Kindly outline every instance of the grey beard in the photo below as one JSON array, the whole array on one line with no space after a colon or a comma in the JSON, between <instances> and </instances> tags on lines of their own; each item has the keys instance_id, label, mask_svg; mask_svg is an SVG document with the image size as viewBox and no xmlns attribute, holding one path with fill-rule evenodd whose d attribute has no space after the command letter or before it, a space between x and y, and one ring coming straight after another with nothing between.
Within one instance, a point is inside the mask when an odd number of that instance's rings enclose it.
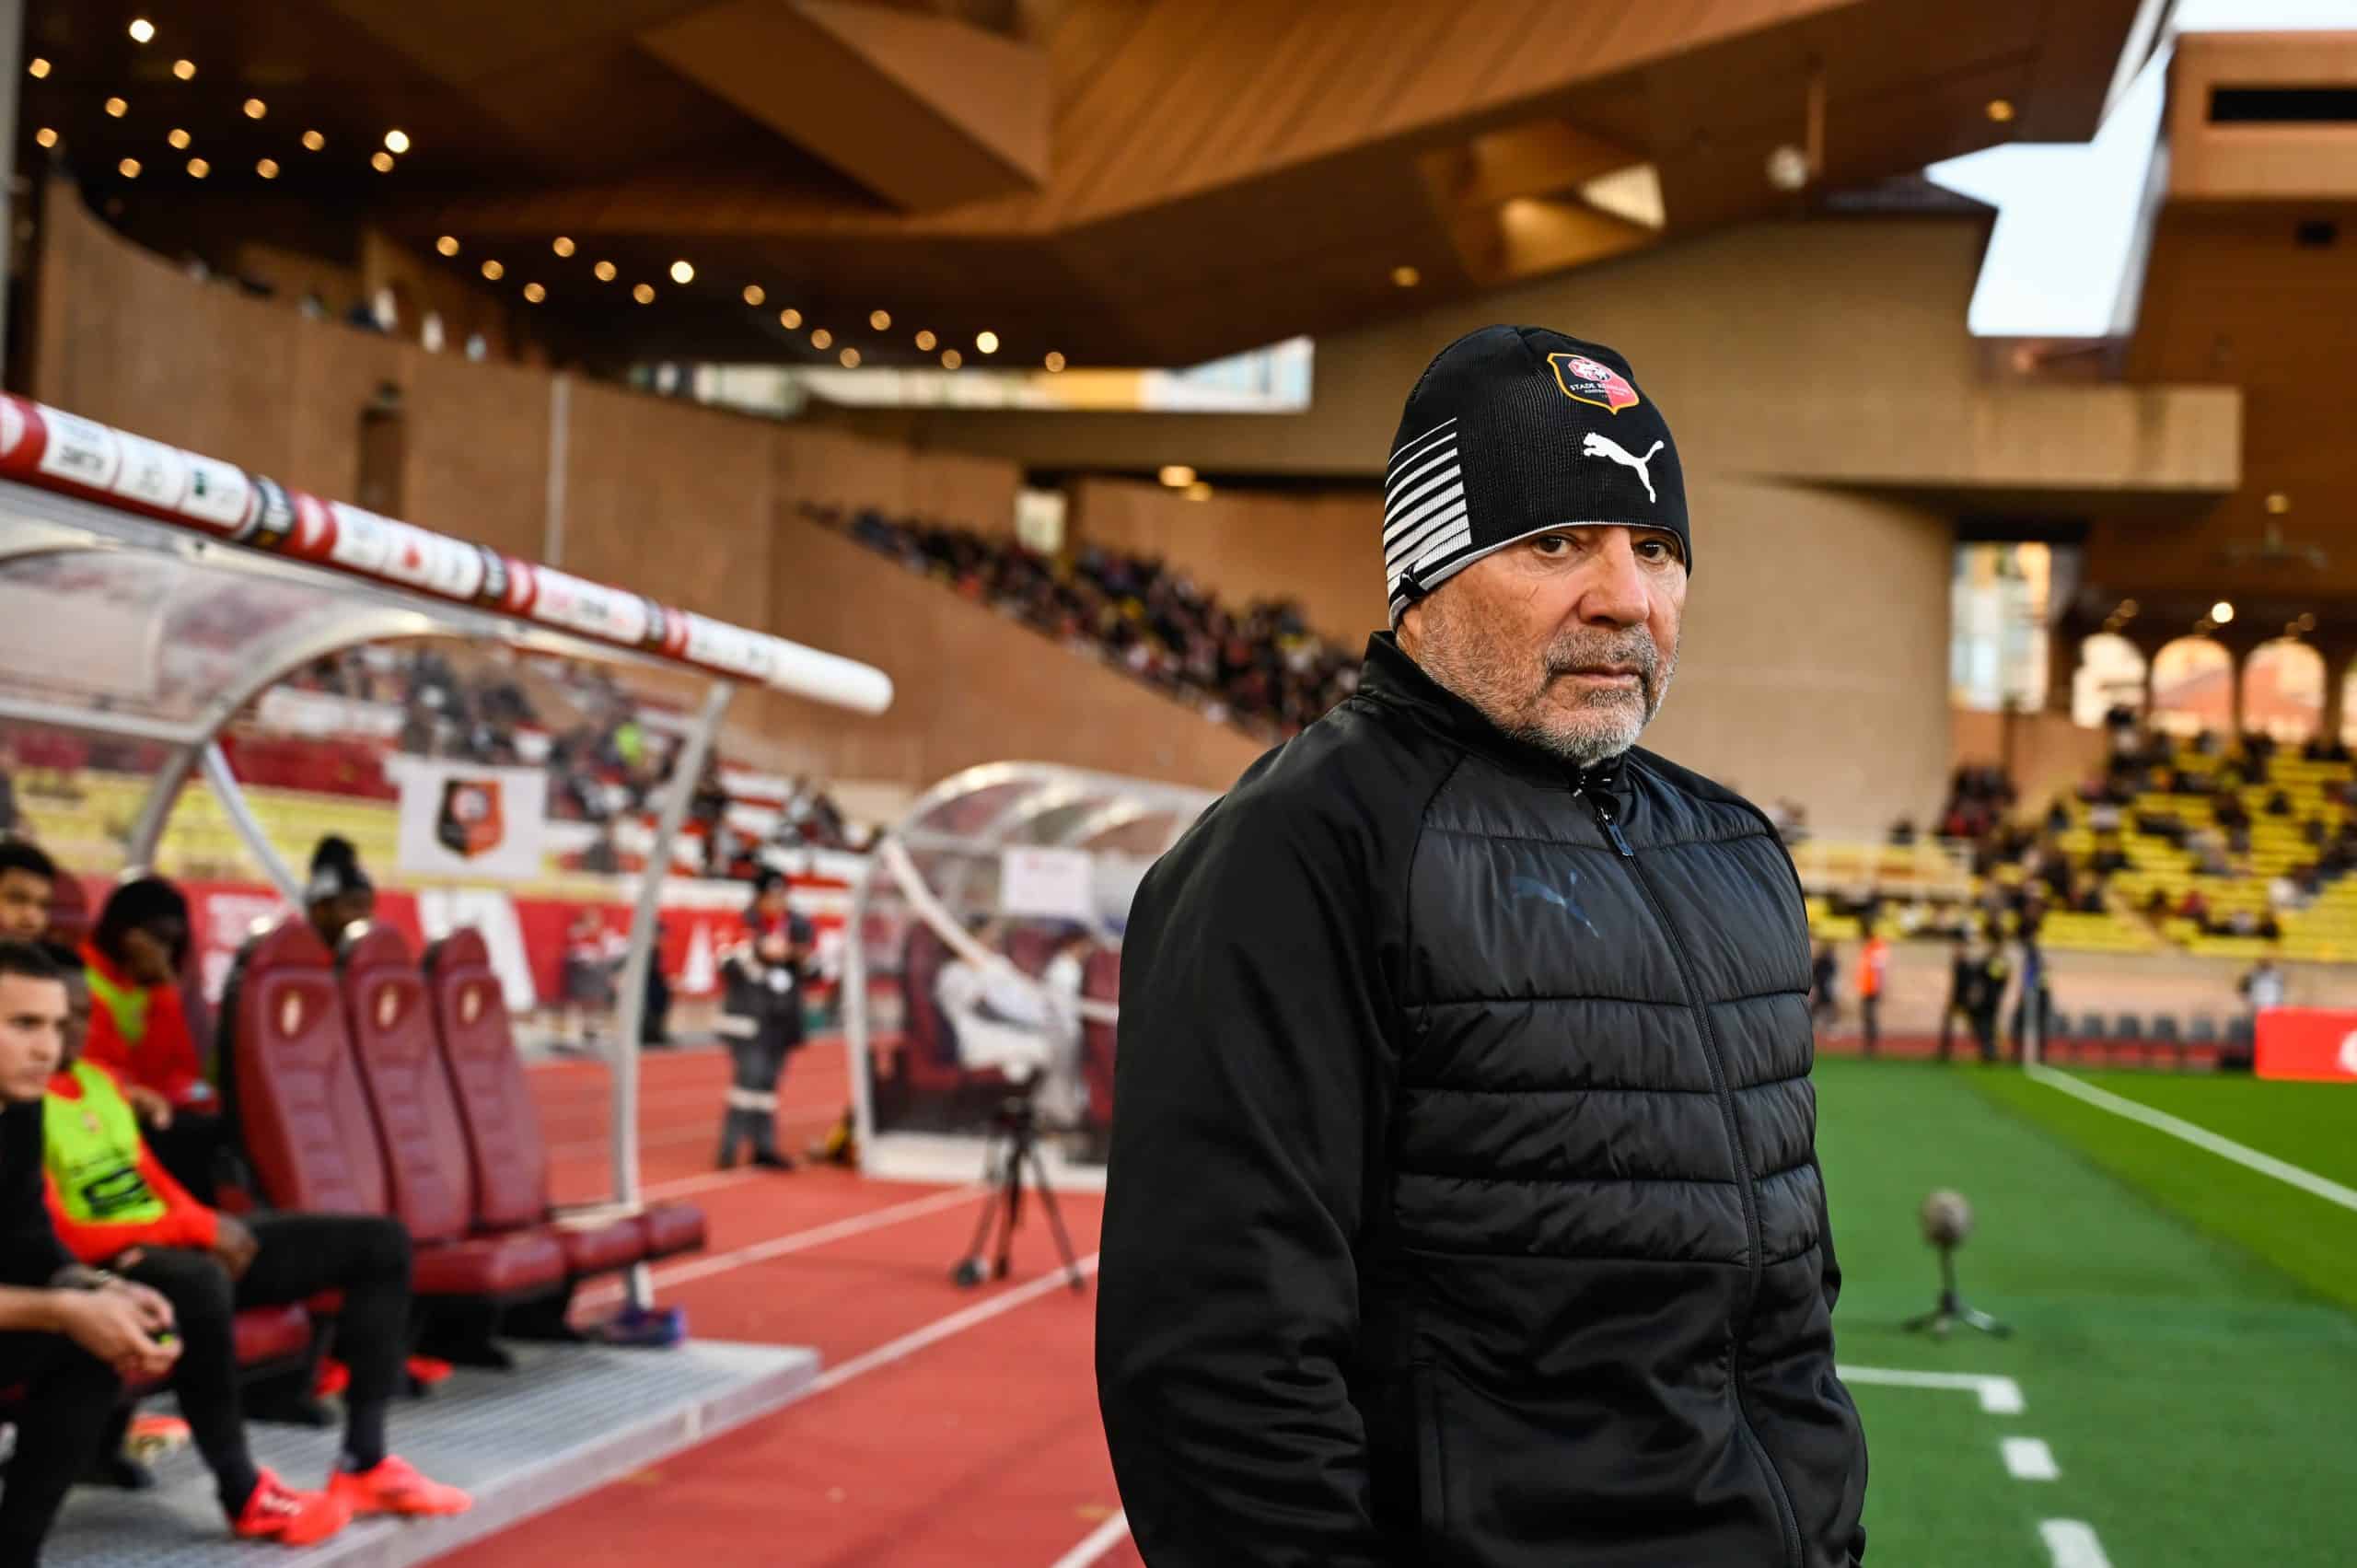
<instances>
[{"instance_id":1,"label":"grey beard","mask_svg":"<svg viewBox=\"0 0 2357 1568\"><path fill-rule=\"evenodd\" d=\"M1562 758L1574 768L1585 769L1625 753L1634 746L1634 738L1626 740L1592 734L1560 736L1535 726L1518 726L1504 730L1509 737Z\"/></svg>"}]
</instances>

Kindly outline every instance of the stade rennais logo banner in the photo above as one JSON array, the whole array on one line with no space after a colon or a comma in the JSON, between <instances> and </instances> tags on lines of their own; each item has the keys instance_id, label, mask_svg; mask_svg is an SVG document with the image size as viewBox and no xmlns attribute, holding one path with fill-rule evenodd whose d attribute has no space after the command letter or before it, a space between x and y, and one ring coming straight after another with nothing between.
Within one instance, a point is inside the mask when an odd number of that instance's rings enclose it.
<instances>
[{"instance_id":1,"label":"stade rennais logo banner","mask_svg":"<svg viewBox=\"0 0 2357 1568\"><path fill-rule=\"evenodd\" d=\"M403 757L387 763L400 792L399 866L405 874L525 880L543 876L546 849L546 773L539 769L490 767Z\"/></svg>"}]
</instances>

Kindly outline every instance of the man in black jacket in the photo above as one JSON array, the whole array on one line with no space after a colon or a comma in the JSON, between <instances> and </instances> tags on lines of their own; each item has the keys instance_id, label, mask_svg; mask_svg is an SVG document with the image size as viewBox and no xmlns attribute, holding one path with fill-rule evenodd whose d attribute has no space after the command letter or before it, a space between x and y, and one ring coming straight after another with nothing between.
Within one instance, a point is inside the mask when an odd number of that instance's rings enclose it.
<instances>
[{"instance_id":1,"label":"man in black jacket","mask_svg":"<svg viewBox=\"0 0 2357 1568\"><path fill-rule=\"evenodd\" d=\"M1666 424L1617 354L1538 329L1490 327L1444 350L1411 393L1387 473L1385 533L1395 634L1374 638L1358 694L1252 768L1144 880L1128 926L1097 1341L1099 1394L1116 1474L1141 1552L1152 1568L1841 1568L1863 1558L1864 1434L1835 1370L1830 1318L1839 1283L1814 1144L1809 948L1799 885L1770 821L1730 791L1632 746L1670 682L1692 552L1680 472Z\"/></svg>"}]
</instances>

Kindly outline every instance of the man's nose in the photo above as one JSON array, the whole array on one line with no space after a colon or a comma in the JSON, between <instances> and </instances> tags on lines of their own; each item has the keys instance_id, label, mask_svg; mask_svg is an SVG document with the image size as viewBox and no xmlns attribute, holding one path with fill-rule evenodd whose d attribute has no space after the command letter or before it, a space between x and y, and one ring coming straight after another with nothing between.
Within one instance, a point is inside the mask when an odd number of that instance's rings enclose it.
<instances>
[{"instance_id":1,"label":"man's nose","mask_svg":"<svg viewBox=\"0 0 2357 1568\"><path fill-rule=\"evenodd\" d=\"M1590 556L1588 580L1584 584L1578 609L1581 620L1588 623L1619 626L1640 624L1647 621L1650 608L1650 586L1634 554L1628 529L1609 528L1600 548Z\"/></svg>"}]
</instances>

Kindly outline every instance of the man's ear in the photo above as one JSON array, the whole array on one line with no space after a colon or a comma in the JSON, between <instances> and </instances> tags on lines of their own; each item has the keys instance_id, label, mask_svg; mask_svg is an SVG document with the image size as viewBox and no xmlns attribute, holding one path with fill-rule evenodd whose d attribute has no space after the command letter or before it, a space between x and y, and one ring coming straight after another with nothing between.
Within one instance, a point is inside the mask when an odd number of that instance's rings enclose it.
<instances>
[{"instance_id":1,"label":"man's ear","mask_svg":"<svg viewBox=\"0 0 2357 1568\"><path fill-rule=\"evenodd\" d=\"M1422 641L1425 598L1420 598L1409 604L1400 616L1396 628L1396 637L1400 648L1411 657L1415 656Z\"/></svg>"}]
</instances>

